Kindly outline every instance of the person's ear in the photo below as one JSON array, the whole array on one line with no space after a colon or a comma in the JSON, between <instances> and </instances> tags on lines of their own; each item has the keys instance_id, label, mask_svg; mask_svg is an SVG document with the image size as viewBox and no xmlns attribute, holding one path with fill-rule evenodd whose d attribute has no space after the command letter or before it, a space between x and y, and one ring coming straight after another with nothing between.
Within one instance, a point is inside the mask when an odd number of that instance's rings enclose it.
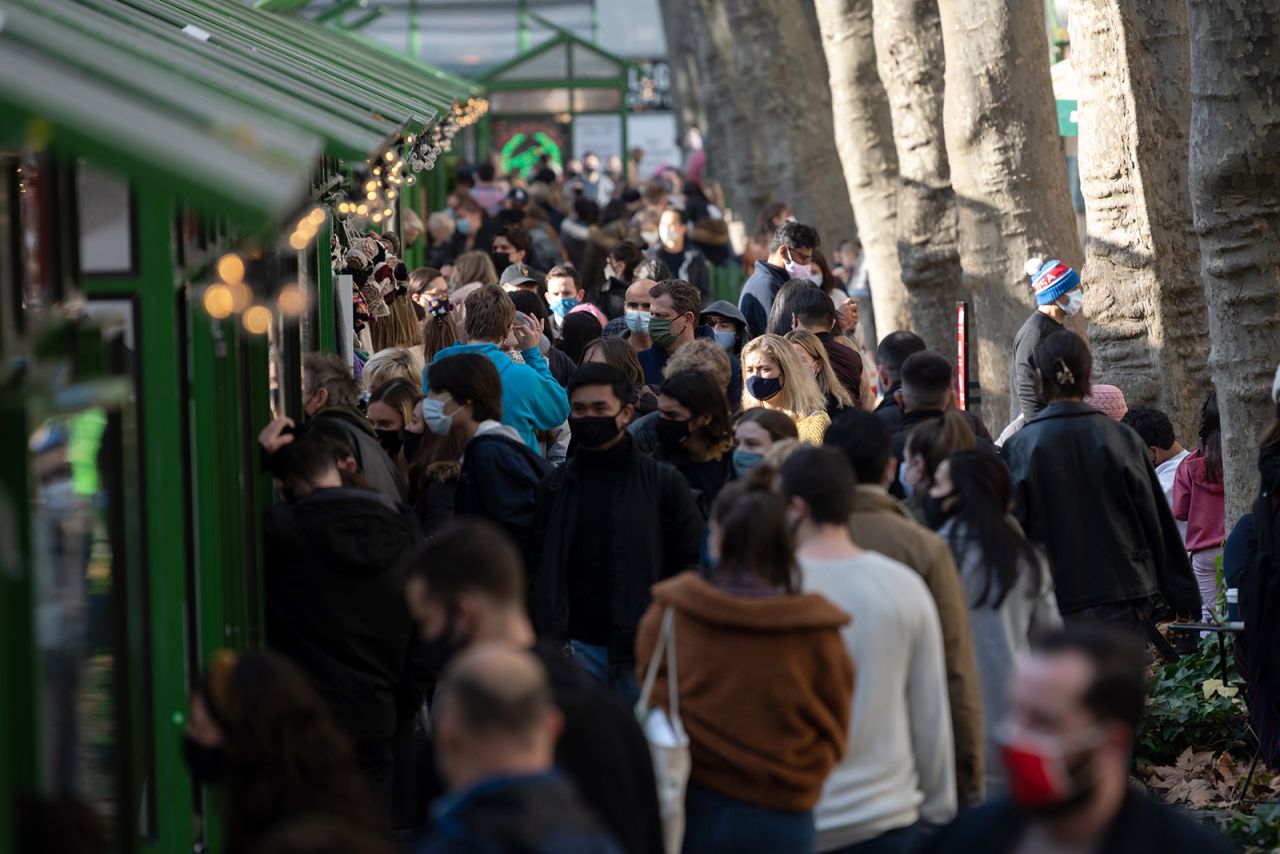
<instances>
[{"instance_id":1,"label":"person's ear","mask_svg":"<svg viewBox=\"0 0 1280 854\"><path fill-rule=\"evenodd\" d=\"M628 403L622 407L619 414L622 419L620 423L624 428L630 424L635 414L635 407L631 404Z\"/></svg>"},{"instance_id":2,"label":"person's ear","mask_svg":"<svg viewBox=\"0 0 1280 854\"><path fill-rule=\"evenodd\" d=\"M564 715L559 708L553 707L548 710L544 724L546 735L552 745L557 744L565 728L565 720Z\"/></svg>"},{"instance_id":3,"label":"person's ear","mask_svg":"<svg viewBox=\"0 0 1280 854\"><path fill-rule=\"evenodd\" d=\"M905 411L904 395L902 390L900 388L894 392L894 399L899 408Z\"/></svg>"},{"instance_id":4,"label":"person's ear","mask_svg":"<svg viewBox=\"0 0 1280 854\"><path fill-rule=\"evenodd\" d=\"M792 329L798 328L798 316L793 312L790 316L790 322Z\"/></svg>"},{"instance_id":5,"label":"person's ear","mask_svg":"<svg viewBox=\"0 0 1280 854\"><path fill-rule=\"evenodd\" d=\"M891 384L887 367L878 364L877 369L877 377L879 386L882 391L887 391Z\"/></svg>"},{"instance_id":6,"label":"person's ear","mask_svg":"<svg viewBox=\"0 0 1280 854\"><path fill-rule=\"evenodd\" d=\"M690 433L696 432L706 426L710 423L711 417L709 414L703 414L690 419L689 426Z\"/></svg>"},{"instance_id":7,"label":"person's ear","mask_svg":"<svg viewBox=\"0 0 1280 854\"><path fill-rule=\"evenodd\" d=\"M316 390L313 396L317 399L318 403L317 411L326 407L329 397L329 393L326 387L322 386Z\"/></svg>"},{"instance_id":8,"label":"person's ear","mask_svg":"<svg viewBox=\"0 0 1280 854\"><path fill-rule=\"evenodd\" d=\"M955 388L954 387L949 390L947 402L943 409L946 410L956 407L958 405L958 401Z\"/></svg>"},{"instance_id":9,"label":"person's ear","mask_svg":"<svg viewBox=\"0 0 1280 854\"><path fill-rule=\"evenodd\" d=\"M358 473L358 464L355 458L351 456L347 456L340 460L337 464L339 469L352 474Z\"/></svg>"}]
</instances>

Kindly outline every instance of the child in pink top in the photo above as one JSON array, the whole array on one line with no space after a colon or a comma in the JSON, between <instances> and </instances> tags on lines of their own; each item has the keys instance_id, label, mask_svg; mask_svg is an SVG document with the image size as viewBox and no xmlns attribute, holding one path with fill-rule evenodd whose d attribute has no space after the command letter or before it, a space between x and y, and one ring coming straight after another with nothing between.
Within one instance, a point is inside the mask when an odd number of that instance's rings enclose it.
<instances>
[{"instance_id":1,"label":"child in pink top","mask_svg":"<svg viewBox=\"0 0 1280 854\"><path fill-rule=\"evenodd\" d=\"M1202 407L1200 422L1200 448L1182 461L1177 471L1173 492L1173 510L1175 518L1186 523L1186 547L1189 552L1203 602L1202 619L1207 622L1216 617L1215 610L1219 592L1217 582L1217 559L1221 554L1225 538L1224 521L1224 493L1222 467L1220 422L1215 391L1211 392Z\"/></svg>"}]
</instances>

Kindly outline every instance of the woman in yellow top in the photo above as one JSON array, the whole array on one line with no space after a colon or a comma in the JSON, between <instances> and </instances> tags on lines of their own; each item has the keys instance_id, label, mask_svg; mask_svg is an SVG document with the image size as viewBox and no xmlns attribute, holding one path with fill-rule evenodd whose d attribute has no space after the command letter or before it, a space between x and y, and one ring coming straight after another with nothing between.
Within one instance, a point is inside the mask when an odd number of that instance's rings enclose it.
<instances>
[{"instance_id":1,"label":"woman in yellow top","mask_svg":"<svg viewBox=\"0 0 1280 854\"><path fill-rule=\"evenodd\" d=\"M801 442L820 446L831 421L826 411L826 400L812 373L801 364L790 343L779 335L767 334L753 339L743 349L741 358L744 389L741 404L743 410L762 407L783 412L794 420Z\"/></svg>"}]
</instances>

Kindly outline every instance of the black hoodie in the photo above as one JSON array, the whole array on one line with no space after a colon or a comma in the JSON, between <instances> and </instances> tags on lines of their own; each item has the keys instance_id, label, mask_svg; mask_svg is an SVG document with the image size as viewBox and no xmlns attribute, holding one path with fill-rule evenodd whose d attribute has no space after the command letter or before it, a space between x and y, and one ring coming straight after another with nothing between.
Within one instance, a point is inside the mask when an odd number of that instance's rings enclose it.
<instances>
[{"instance_id":1,"label":"black hoodie","mask_svg":"<svg viewBox=\"0 0 1280 854\"><path fill-rule=\"evenodd\" d=\"M340 726L356 741L390 740L402 711L420 706L425 685L417 683L410 670L409 655L417 633L405 601L397 566L420 542L414 518L377 492L358 488L322 488L294 502L271 507L266 518L266 557L265 584L268 645L299 665L328 704Z\"/></svg>"}]
</instances>

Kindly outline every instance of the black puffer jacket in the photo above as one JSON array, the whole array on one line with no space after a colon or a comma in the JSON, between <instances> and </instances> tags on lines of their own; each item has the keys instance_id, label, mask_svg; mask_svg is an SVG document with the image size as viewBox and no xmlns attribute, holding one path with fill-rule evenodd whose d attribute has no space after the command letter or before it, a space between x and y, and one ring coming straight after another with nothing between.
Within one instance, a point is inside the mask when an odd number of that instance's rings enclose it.
<instances>
[{"instance_id":1,"label":"black puffer jacket","mask_svg":"<svg viewBox=\"0 0 1280 854\"><path fill-rule=\"evenodd\" d=\"M357 741L389 740L395 733L400 712L420 706L426 682L410 663L410 649L417 644L416 630L406 604L397 566L420 542L416 521L409 511L373 491L361 488L337 487L318 490L294 502L274 506L267 512L265 528L265 595L268 644L299 666L329 705L338 723Z\"/></svg>"},{"instance_id":2,"label":"black puffer jacket","mask_svg":"<svg viewBox=\"0 0 1280 854\"><path fill-rule=\"evenodd\" d=\"M650 587L658 581L699 565L704 522L685 479L673 466L655 460L632 448L616 472L618 483L612 513L624 525L625 535L612 538L609 659L616 662L633 662L635 630L651 599ZM577 491L573 488L582 461L576 455L550 474L540 485L535 530L541 538L534 553L530 609L539 636L563 640L568 627L569 606L567 570L579 512Z\"/></svg>"},{"instance_id":3,"label":"black puffer jacket","mask_svg":"<svg viewBox=\"0 0 1280 854\"><path fill-rule=\"evenodd\" d=\"M1199 594L1179 532L1140 437L1132 429L1079 401L1052 402L1006 443L1003 450L1013 478L1017 516L1028 537L1045 545L1051 561L1059 609L1066 614L1102 604L1144 599L1160 593L1179 614L1192 614L1200 609Z\"/></svg>"}]
</instances>

